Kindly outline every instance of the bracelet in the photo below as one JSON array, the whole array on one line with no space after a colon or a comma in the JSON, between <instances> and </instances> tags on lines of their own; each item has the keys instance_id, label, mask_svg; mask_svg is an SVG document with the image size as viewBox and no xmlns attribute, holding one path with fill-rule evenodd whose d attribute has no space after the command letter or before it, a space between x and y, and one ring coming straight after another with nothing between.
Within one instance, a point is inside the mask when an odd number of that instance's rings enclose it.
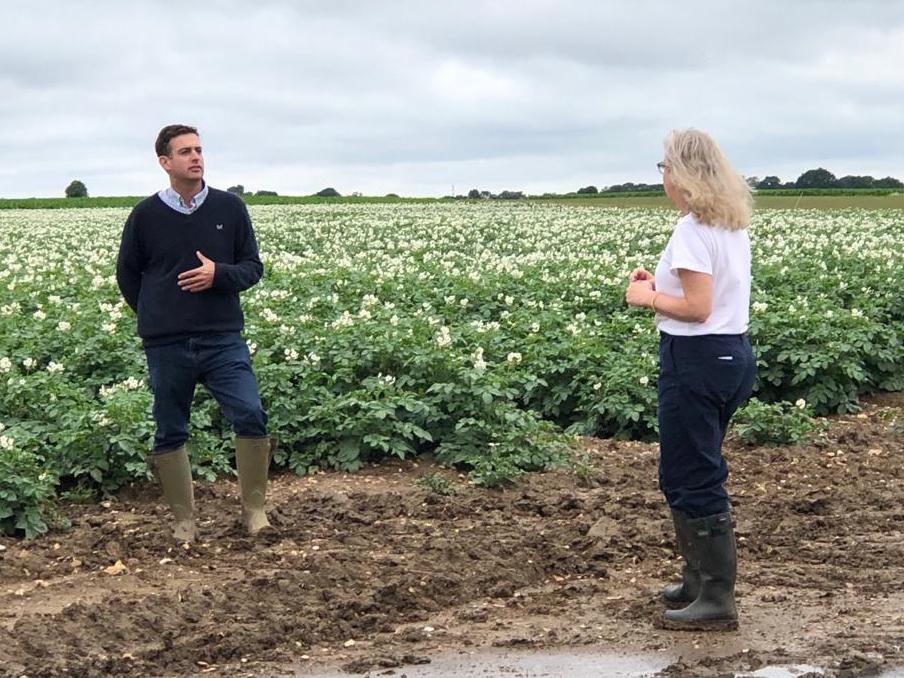
<instances>
[{"instance_id":1,"label":"bracelet","mask_svg":"<svg viewBox=\"0 0 904 678\"><path fill-rule=\"evenodd\" d=\"M650 306L654 313L658 313L658 312L655 306L655 301L659 293L654 291L654 293L651 299Z\"/></svg>"}]
</instances>

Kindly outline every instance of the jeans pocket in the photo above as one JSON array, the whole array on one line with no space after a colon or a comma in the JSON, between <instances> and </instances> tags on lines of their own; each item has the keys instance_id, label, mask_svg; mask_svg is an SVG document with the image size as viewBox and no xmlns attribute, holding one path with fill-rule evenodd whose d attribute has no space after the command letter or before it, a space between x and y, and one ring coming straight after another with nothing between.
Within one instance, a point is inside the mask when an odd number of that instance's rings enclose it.
<instances>
[{"instance_id":1,"label":"jeans pocket","mask_svg":"<svg viewBox=\"0 0 904 678\"><path fill-rule=\"evenodd\" d=\"M700 337L681 346L676 357L676 373L683 386L698 394L713 397L724 403L733 398L743 383L748 373L749 363L743 345L721 338Z\"/></svg>"}]
</instances>

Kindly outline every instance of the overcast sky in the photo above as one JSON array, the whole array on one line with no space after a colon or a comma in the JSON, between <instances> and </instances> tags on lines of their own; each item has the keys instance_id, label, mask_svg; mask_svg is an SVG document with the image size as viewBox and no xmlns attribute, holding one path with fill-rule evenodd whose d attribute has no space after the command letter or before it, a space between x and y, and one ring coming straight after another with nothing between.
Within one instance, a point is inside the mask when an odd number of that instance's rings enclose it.
<instances>
[{"instance_id":1,"label":"overcast sky","mask_svg":"<svg viewBox=\"0 0 904 678\"><path fill-rule=\"evenodd\" d=\"M770 0L498 1L225 0L191 3L163 0L7 0L0 29L0 197L60 196L71 179L82 179L92 195L146 195L167 183L152 148L157 131L166 123L183 122L200 127L210 185L225 188L240 182L248 190L268 189L297 196L331 185L343 193L433 195L485 190L566 191L587 185L659 181L656 164L668 129L694 126L711 132L742 174L794 179L805 170L822 165L835 173L904 177L904 0Z\"/></svg>"}]
</instances>

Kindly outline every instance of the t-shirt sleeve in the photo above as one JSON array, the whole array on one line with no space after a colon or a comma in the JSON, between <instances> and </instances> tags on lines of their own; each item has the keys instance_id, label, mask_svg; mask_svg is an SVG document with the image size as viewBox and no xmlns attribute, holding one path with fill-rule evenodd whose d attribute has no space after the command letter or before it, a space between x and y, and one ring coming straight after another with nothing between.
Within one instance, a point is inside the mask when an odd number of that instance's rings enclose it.
<instances>
[{"instance_id":1,"label":"t-shirt sleeve","mask_svg":"<svg viewBox=\"0 0 904 678\"><path fill-rule=\"evenodd\" d=\"M669 264L669 268L672 275L678 276L678 270L682 269L709 274L713 274L713 255L711 248L699 226L685 221L677 225L673 235L671 246L671 258Z\"/></svg>"}]
</instances>

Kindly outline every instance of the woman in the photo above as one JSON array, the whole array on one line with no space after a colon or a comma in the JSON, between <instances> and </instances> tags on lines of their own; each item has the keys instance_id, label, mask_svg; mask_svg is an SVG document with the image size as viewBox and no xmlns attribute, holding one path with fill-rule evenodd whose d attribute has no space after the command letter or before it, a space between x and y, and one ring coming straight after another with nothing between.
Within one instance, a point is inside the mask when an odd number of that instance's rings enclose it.
<instances>
[{"instance_id":1,"label":"woman","mask_svg":"<svg viewBox=\"0 0 904 678\"><path fill-rule=\"evenodd\" d=\"M665 159L657 165L663 174L665 192L682 214L653 274L643 269L632 271L626 293L627 304L652 308L660 335L659 409L660 443L659 483L672 512L679 548L685 562L682 583L664 588L663 597L668 604L684 608L665 611L662 624L667 628L693 630L724 630L738 628L734 591L736 575L736 548L728 495L724 487L729 470L720 449L732 414L750 397L756 373L755 361L747 335L751 281L750 244L746 228L752 211L752 198L746 181L734 171L716 143L706 134L694 129L671 132L665 140Z\"/></svg>"}]
</instances>

